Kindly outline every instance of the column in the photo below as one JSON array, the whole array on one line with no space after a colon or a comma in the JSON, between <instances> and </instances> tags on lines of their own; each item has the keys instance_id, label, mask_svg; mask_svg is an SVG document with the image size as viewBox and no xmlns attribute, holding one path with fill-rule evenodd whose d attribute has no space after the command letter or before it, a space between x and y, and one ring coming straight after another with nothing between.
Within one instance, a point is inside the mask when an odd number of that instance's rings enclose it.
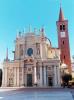
<instances>
[{"instance_id":1,"label":"column","mask_svg":"<svg viewBox=\"0 0 74 100\"><path fill-rule=\"evenodd\" d=\"M24 86L24 67L22 67L22 86Z\"/></svg>"},{"instance_id":2,"label":"column","mask_svg":"<svg viewBox=\"0 0 74 100\"><path fill-rule=\"evenodd\" d=\"M27 85L27 73L24 73L24 83L26 87Z\"/></svg>"},{"instance_id":3,"label":"column","mask_svg":"<svg viewBox=\"0 0 74 100\"><path fill-rule=\"evenodd\" d=\"M61 80L60 69L58 65L57 69L57 73L58 81L58 86L61 86Z\"/></svg>"},{"instance_id":4,"label":"column","mask_svg":"<svg viewBox=\"0 0 74 100\"><path fill-rule=\"evenodd\" d=\"M19 88L19 80L20 82L19 77L19 67L17 67L17 85Z\"/></svg>"},{"instance_id":5,"label":"column","mask_svg":"<svg viewBox=\"0 0 74 100\"><path fill-rule=\"evenodd\" d=\"M46 86L46 66L44 66L44 86Z\"/></svg>"},{"instance_id":6,"label":"column","mask_svg":"<svg viewBox=\"0 0 74 100\"><path fill-rule=\"evenodd\" d=\"M17 72L16 71L16 67L14 67L14 86L18 85L17 84L16 80L17 82L16 77Z\"/></svg>"},{"instance_id":7,"label":"column","mask_svg":"<svg viewBox=\"0 0 74 100\"><path fill-rule=\"evenodd\" d=\"M3 67L3 71L2 82L2 87L6 86L5 85L5 69Z\"/></svg>"},{"instance_id":8,"label":"column","mask_svg":"<svg viewBox=\"0 0 74 100\"><path fill-rule=\"evenodd\" d=\"M42 66L40 66L40 86L42 86Z\"/></svg>"},{"instance_id":9,"label":"column","mask_svg":"<svg viewBox=\"0 0 74 100\"><path fill-rule=\"evenodd\" d=\"M56 66L54 66L54 85L56 88L57 84L57 75L56 70Z\"/></svg>"},{"instance_id":10,"label":"column","mask_svg":"<svg viewBox=\"0 0 74 100\"><path fill-rule=\"evenodd\" d=\"M5 74L4 75L5 79L4 80L5 86L9 85L7 83L8 78L7 80L7 68L3 69L5 70Z\"/></svg>"},{"instance_id":11,"label":"column","mask_svg":"<svg viewBox=\"0 0 74 100\"><path fill-rule=\"evenodd\" d=\"M40 44L40 50L41 58L43 58L42 48L42 44Z\"/></svg>"},{"instance_id":12,"label":"column","mask_svg":"<svg viewBox=\"0 0 74 100\"><path fill-rule=\"evenodd\" d=\"M38 83L37 82L36 70L36 66L34 66L34 84Z\"/></svg>"}]
</instances>

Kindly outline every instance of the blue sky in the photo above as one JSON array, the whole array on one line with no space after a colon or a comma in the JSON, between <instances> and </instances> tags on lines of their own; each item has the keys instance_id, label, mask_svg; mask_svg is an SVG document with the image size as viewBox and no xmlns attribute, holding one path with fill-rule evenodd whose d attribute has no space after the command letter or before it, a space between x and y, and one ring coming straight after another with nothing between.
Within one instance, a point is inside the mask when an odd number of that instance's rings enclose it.
<instances>
[{"instance_id":1,"label":"blue sky","mask_svg":"<svg viewBox=\"0 0 74 100\"><path fill-rule=\"evenodd\" d=\"M44 25L45 30L46 34L47 37L51 40L52 44L53 47L57 47L58 45L57 41L58 41L57 37L57 33L56 22L58 20L59 14L60 4L60 0L0 0L0 61L4 61L2 60L5 58L6 54L6 49L8 46L9 52L9 58L11 58L12 60L13 56L12 52L14 49L14 41L16 37L17 31L17 30L19 31L23 31L25 27L26 32L28 29L29 23L31 26L33 31L33 28L37 28L38 29L42 27ZM74 7L74 0L62 0L62 7L64 14L65 18L69 20L69 36L70 48L71 56L74 55L74 47L73 43L74 39L73 40L74 36L74 11L73 13Z\"/></svg>"}]
</instances>

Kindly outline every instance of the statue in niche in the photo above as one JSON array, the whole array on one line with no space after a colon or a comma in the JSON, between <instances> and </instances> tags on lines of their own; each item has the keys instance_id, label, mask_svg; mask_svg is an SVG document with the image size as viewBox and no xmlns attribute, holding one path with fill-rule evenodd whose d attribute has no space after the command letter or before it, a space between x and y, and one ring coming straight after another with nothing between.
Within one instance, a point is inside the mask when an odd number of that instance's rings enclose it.
<instances>
[{"instance_id":1,"label":"statue in niche","mask_svg":"<svg viewBox=\"0 0 74 100\"><path fill-rule=\"evenodd\" d=\"M40 44L38 43L36 43L37 53L37 55L40 55Z\"/></svg>"},{"instance_id":2,"label":"statue in niche","mask_svg":"<svg viewBox=\"0 0 74 100\"><path fill-rule=\"evenodd\" d=\"M39 56L40 52L40 49L38 47L37 49L37 53Z\"/></svg>"}]
</instances>

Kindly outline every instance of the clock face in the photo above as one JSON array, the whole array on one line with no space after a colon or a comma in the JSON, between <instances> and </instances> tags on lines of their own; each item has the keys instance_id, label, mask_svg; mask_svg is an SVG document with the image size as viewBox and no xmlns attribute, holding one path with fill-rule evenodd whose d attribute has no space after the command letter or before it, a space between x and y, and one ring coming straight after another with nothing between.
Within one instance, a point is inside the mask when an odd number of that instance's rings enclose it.
<instances>
[{"instance_id":1,"label":"clock face","mask_svg":"<svg viewBox=\"0 0 74 100\"><path fill-rule=\"evenodd\" d=\"M31 56L33 53L33 49L32 48L28 48L27 52L28 56Z\"/></svg>"},{"instance_id":2,"label":"clock face","mask_svg":"<svg viewBox=\"0 0 74 100\"><path fill-rule=\"evenodd\" d=\"M61 35L62 38L66 36L65 33L66 32L61 32L60 31Z\"/></svg>"}]
</instances>

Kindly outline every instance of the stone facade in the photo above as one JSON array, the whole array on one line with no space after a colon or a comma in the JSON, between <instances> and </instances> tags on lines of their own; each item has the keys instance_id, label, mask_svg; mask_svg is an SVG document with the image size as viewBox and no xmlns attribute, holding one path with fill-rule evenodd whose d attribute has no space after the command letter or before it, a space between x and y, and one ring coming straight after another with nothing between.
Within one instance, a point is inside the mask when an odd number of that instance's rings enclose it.
<instances>
[{"instance_id":1,"label":"stone facade","mask_svg":"<svg viewBox=\"0 0 74 100\"><path fill-rule=\"evenodd\" d=\"M53 86L56 87L60 86L60 50L57 48L53 48L49 39L44 35L44 31L41 30L39 33L39 35L35 34L35 32L29 32L25 34L19 34L16 38L15 45L14 56L14 60L12 61L9 60L7 56L3 63L3 75L2 86L6 87L9 86L13 87L28 86L35 86L37 85L39 87L45 86L45 87L49 86Z\"/></svg>"}]
</instances>

